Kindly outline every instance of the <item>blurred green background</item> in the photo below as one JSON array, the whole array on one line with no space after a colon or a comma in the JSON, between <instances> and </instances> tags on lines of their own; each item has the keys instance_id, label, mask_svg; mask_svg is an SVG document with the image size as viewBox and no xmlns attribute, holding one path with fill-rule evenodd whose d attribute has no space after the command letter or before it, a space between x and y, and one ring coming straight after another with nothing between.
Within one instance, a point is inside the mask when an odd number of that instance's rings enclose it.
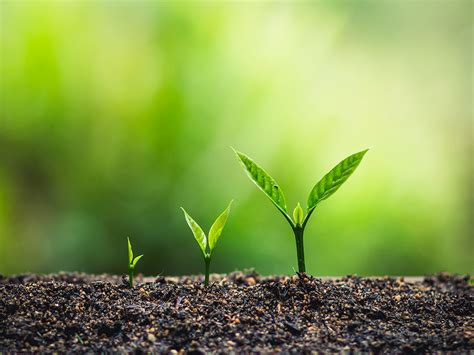
<instances>
[{"instance_id":1,"label":"blurred green background","mask_svg":"<svg viewBox=\"0 0 474 355\"><path fill-rule=\"evenodd\" d=\"M263 274L292 273L297 264L293 237L289 226L265 196L247 179L229 146L247 153L273 175L285 192L290 210L300 201L305 205L308 193L319 178L344 157L367 147L372 148L356 172L334 196L320 205L307 227L305 241L308 272L318 275L367 274L413 275L442 271L473 273L473 242L472 95L472 1L368 1L266 2L0 1L1 14L0 209L0 273L73 271L121 273L126 271L126 236L131 235L135 250L146 255L136 270L147 274L187 274L203 272L201 255L178 207L183 206L207 230L232 197L235 201L230 218L214 254L212 272L224 272L253 267Z\"/></svg>"}]
</instances>

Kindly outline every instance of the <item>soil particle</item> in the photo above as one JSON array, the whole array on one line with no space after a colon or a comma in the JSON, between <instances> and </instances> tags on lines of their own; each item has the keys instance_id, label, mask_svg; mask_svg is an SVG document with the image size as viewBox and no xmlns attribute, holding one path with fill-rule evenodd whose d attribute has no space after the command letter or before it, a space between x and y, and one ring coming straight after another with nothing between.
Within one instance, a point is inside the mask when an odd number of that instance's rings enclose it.
<instances>
[{"instance_id":1,"label":"soil particle","mask_svg":"<svg viewBox=\"0 0 474 355\"><path fill-rule=\"evenodd\" d=\"M210 352L290 352L307 353L316 351L335 352L347 351L362 352L400 352L411 353L445 351L474 352L474 333L473 290L468 277L445 274L430 276L415 282L397 278L367 278L349 276L338 279L320 279L301 274L291 276L261 277L254 272L238 272L227 275L212 275L209 287L203 286L199 277L166 278L146 279L137 276L135 288L129 289L121 276L73 274L0 276L0 352L120 352L124 351L178 353L183 351L195 354Z\"/></svg>"}]
</instances>

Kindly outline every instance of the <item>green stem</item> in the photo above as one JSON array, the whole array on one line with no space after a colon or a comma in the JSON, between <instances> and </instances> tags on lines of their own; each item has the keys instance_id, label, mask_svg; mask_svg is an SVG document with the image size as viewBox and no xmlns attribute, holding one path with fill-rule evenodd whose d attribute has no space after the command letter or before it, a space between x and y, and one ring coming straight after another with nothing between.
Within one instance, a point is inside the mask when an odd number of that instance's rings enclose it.
<instances>
[{"instance_id":1,"label":"green stem","mask_svg":"<svg viewBox=\"0 0 474 355\"><path fill-rule=\"evenodd\" d=\"M133 269L130 268L129 271L129 284L130 288L133 288Z\"/></svg>"},{"instance_id":2,"label":"green stem","mask_svg":"<svg viewBox=\"0 0 474 355\"><path fill-rule=\"evenodd\" d=\"M210 265L210 257L206 257L204 258L205 264L205 276L204 285L206 285L206 287L209 283L209 279Z\"/></svg>"},{"instance_id":3,"label":"green stem","mask_svg":"<svg viewBox=\"0 0 474 355\"><path fill-rule=\"evenodd\" d=\"M304 244L303 240L304 228L301 226L297 225L297 226L293 228L294 233L295 235L296 247L297 251L298 269L300 273L302 272L306 272L305 264L304 249Z\"/></svg>"}]
</instances>

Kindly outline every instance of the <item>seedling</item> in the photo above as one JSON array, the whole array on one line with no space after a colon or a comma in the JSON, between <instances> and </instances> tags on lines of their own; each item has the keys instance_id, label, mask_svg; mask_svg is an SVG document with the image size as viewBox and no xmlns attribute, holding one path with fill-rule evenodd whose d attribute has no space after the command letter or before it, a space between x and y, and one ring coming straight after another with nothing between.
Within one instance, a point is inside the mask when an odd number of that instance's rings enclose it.
<instances>
[{"instance_id":1,"label":"seedling","mask_svg":"<svg viewBox=\"0 0 474 355\"><path fill-rule=\"evenodd\" d=\"M212 225L207 237L202 229L189 215L182 207L180 208L184 211L185 218L202 252L204 258L205 266L205 277L204 284L207 285L209 284L209 278L210 264L212 256L212 253L220 236L225 225L230 212L231 205L233 201L230 201L228 206L219 216Z\"/></svg>"},{"instance_id":2,"label":"seedling","mask_svg":"<svg viewBox=\"0 0 474 355\"><path fill-rule=\"evenodd\" d=\"M130 240L127 236L128 246L128 253L129 261L128 265L129 273L129 282L130 288L133 288L133 276L135 268L137 263L143 256L143 254L138 256L134 258L134 256Z\"/></svg>"},{"instance_id":3,"label":"seedling","mask_svg":"<svg viewBox=\"0 0 474 355\"><path fill-rule=\"evenodd\" d=\"M304 253L303 235L307 222L318 204L333 194L349 177L357 167L368 150L367 149L350 156L340 162L317 183L310 192L307 203L306 216L299 202L293 212L293 220L288 213L284 193L275 180L263 169L250 158L244 154L234 150L239 160L250 179L264 192L283 215L290 225L295 235L298 265L299 272L306 272Z\"/></svg>"}]
</instances>

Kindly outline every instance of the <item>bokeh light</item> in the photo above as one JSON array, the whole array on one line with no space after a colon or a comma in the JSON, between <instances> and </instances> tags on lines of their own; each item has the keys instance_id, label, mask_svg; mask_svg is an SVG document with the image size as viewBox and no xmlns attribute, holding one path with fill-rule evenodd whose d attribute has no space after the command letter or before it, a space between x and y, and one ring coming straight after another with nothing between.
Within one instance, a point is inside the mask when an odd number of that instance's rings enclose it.
<instances>
[{"instance_id":1,"label":"bokeh light","mask_svg":"<svg viewBox=\"0 0 474 355\"><path fill-rule=\"evenodd\" d=\"M292 231L264 195L253 186L241 169L230 147L243 151L268 170L284 189L291 211L298 201L305 205L308 192L324 173L347 155L367 147L372 148L357 171L335 195L319 206L304 235L308 272L317 275L368 274L414 275L442 271L473 273L472 83L472 5L471 1L357 1L277 2L5 1L0 2L0 273L75 271L126 273L126 236L131 235L135 251L146 254L137 270L147 274L187 274L203 272L202 257L178 207L184 206L206 231L232 198L236 201L214 257L213 272L224 272L253 267L263 274L292 273L297 264Z\"/></svg>"}]
</instances>

